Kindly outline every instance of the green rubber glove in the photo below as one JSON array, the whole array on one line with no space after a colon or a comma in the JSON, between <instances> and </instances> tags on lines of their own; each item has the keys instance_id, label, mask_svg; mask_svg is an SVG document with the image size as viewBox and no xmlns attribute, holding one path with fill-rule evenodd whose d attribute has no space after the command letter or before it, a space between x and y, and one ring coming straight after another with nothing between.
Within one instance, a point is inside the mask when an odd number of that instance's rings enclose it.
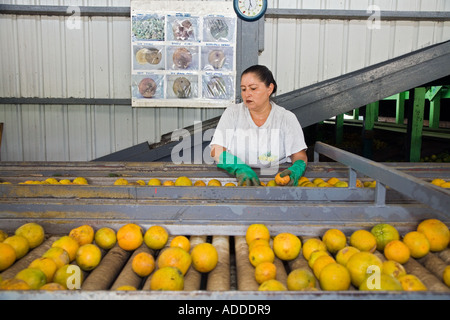
<instances>
[{"instance_id":1,"label":"green rubber glove","mask_svg":"<svg viewBox=\"0 0 450 320\"><path fill-rule=\"evenodd\" d=\"M306 163L302 160L297 160L288 168L282 171L280 174L281 177L285 177L286 175L290 175L290 180L288 184L286 185L293 186L297 186L298 182L298 181L303 174L306 168Z\"/></svg>"},{"instance_id":2,"label":"green rubber glove","mask_svg":"<svg viewBox=\"0 0 450 320\"><path fill-rule=\"evenodd\" d=\"M242 160L224 150L220 156L219 161L217 167L225 170L236 177L238 181L238 185L241 186L245 184L245 182L247 186L259 186L260 182L258 177L251 167L244 163Z\"/></svg>"}]
</instances>

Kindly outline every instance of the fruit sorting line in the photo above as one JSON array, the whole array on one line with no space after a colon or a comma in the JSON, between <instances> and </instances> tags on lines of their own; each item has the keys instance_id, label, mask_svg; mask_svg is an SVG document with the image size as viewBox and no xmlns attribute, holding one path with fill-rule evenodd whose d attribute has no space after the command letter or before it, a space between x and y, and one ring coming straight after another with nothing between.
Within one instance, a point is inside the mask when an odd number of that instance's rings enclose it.
<instances>
[{"instance_id":1,"label":"fruit sorting line","mask_svg":"<svg viewBox=\"0 0 450 320\"><path fill-rule=\"evenodd\" d=\"M45 290L29 291L0 291L0 299L71 299L75 298L86 299L121 299L125 297L132 299L151 298L164 299L267 299L286 299L357 298L384 299L388 298L401 299L448 299L450 290L435 273L426 268L430 260L438 261L442 264L450 264L450 248L438 253L428 253L427 258L417 259L411 259L404 266L407 272L416 275L427 287L430 291L416 292L365 292L359 291L352 287L347 291L333 292L322 291L316 280L316 290L304 291L263 292L257 291L259 286L254 277L254 268L248 260L248 247L244 236L190 236L191 247L206 241L211 242L219 252L219 263L213 271L203 274L191 267L185 276L184 292L157 292L149 290L149 277L138 277L131 269L132 258L137 254L144 251L153 254L156 260L160 251L153 251L144 244L134 251L125 251L117 245L104 253L102 261L98 267L92 271L83 273L84 278L80 290L71 290L50 292ZM50 236L38 247L31 251L14 265L2 273L4 279L12 278L15 273L24 268L33 260L44 253L58 237ZM309 268L307 260L301 254L295 259L288 262L283 262L276 257L274 262L277 267L277 275L276 279L285 284L290 270L303 267ZM116 291L117 287L128 285L136 287L138 291ZM106 269L115 271L111 276L105 277L102 272ZM381 259L385 259L381 252L375 252ZM304 243L310 237L300 237Z\"/></svg>"},{"instance_id":2,"label":"fruit sorting line","mask_svg":"<svg viewBox=\"0 0 450 320\"><path fill-rule=\"evenodd\" d=\"M424 292L376 293L353 290L335 293L322 291L300 292L256 292L249 277L242 265L248 263L248 248L243 237L247 226L252 223L264 223L274 235L280 232L290 232L303 238L320 236L327 228L337 228L348 234L356 229L368 228L379 222L391 223L403 234L415 228L420 220L436 218L450 225L450 191L430 184L431 180L437 177L449 180L450 176L450 165L442 163L377 163L318 142L315 147L315 161L310 162L305 176L326 178L335 177L349 182L349 188L269 187L222 187L117 186L113 183L119 176L131 181L154 178L175 180L178 176L188 176L193 181L201 179L205 181L215 178L223 183L235 180L211 165L175 165L171 163L118 163L100 162L0 163L0 178L12 184L0 184L0 229L11 232L25 222L39 222L50 236L44 244L30 252L28 256L45 246L49 246L57 235L67 234L71 229L87 223L95 229L106 226L116 229L129 222L139 224L145 229L156 224L164 226L171 235L187 235L194 241L222 241L226 263L220 277L229 279L223 288L207 288L211 275L197 275L199 285L183 292L155 292L144 290L122 292L110 290L123 272L133 252L115 253L116 258L123 255L121 265L117 267L116 277L107 286L75 291L53 292L0 292L1 299L64 298L120 298L126 294L127 298L212 299L258 299L262 298L281 299L359 298L430 299L449 299L449 290L440 280L439 288ZM44 180L49 177L73 179L80 176L88 179L89 185L31 185L18 183L28 180ZM412 268L421 270L419 278L431 274L424 266L427 261L411 259ZM354 185L357 178L363 180L377 180L377 188L359 188ZM279 268L283 278L298 262L286 263ZM430 255L448 263L448 248L441 253ZM96 278L94 269L83 284L88 287L90 277ZM319 154L335 161L319 162ZM102 261L110 254L121 248L113 248L105 255ZM261 176L264 182L271 178Z\"/></svg>"}]
</instances>

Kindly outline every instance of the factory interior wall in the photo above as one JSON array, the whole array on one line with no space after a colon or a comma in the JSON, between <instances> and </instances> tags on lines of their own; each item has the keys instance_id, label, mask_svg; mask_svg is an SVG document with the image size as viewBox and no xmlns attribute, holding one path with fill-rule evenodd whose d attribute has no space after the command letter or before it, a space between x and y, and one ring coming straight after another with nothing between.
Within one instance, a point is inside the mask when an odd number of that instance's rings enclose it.
<instances>
[{"instance_id":1,"label":"factory interior wall","mask_svg":"<svg viewBox=\"0 0 450 320\"><path fill-rule=\"evenodd\" d=\"M0 97L79 98L131 99L130 80L131 76L130 19L125 17L81 17L80 29L67 29L67 18L56 16L20 16L0 14ZM62 105L13 104L0 106L0 122L4 123L0 154L2 161L88 161L146 141L150 143L158 142L161 135L220 115L224 109L188 108L134 108L124 105ZM267 65L274 73L279 86L278 95L378 63L427 46L445 41L450 39L450 22L416 21L380 21L379 29L370 27L366 20L311 20L266 18L264 24L264 48L259 57L259 63ZM395 11L450 11L450 1L438 0L386 0L382 1L316 0L268 0L269 8L327 9L365 10L373 4L382 10ZM42 5L81 5L79 1L10 0L2 3L9 4ZM121 0L87 0L80 2L84 6L129 6L131 1Z\"/></svg>"}]
</instances>

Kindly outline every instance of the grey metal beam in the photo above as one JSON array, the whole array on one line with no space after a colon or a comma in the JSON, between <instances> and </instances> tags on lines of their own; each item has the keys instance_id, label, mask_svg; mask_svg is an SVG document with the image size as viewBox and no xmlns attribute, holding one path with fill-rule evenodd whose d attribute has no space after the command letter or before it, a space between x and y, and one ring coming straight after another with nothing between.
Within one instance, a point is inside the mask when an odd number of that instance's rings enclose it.
<instances>
[{"instance_id":1,"label":"grey metal beam","mask_svg":"<svg viewBox=\"0 0 450 320\"><path fill-rule=\"evenodd\" d=\"M298 9L268 8L264 17L271 18L302 19L324 19L347 20L358 20L370 18L374 11L367 10L348 10L326 9ZM30 5L20 5L0 4L0 14L31 15L45 15L68 16L73 14L73 6ZM380 20L393 21L450 21L450 12L428 11L379 11ZM130 17L130 7L94 6L78 6L80 16L117 16Z\"/></svg>"},{"instance_id":2,"label":"grey metal beam","mask_svg":"<svg viewBox=\"0 0 450 320\"><path fill-rule=\"evenodd\" d=\"M351 153L320 142L316 142L314 151L350 167L355 170L361 173L377 180L377 184L381 183L411 198L439 211L450 218L450 191L436 186L430 183L381 164Z\"/></svg>"},{"instance_id":3,"label":"grey metal beam","mask_svg":"<svg viewBox=\"0 0 450 320\"><path fill-rule=\"evenodd\" d=\"M70 16L76 13L82 16L106 16L115 17L120 16L125 17L129 17L131 12L130 7L99 6L62 6L40 5L18 5L0 4L0 14L27 15L37 15L60 16Z\"/></svg>"},{"instance_id":4,"label":"grey metal beam","mask_svg":"<svg viewBox=\"0 0 450 320\"><path fill-rule=\"evenodd\" d=\"M265 15L266 18L304 19L321 19L344 20L365 20L370 18L374 14L373 10L333 10L311 9L298 9L268 8ZM376 13L382 21L450 21L450 12L432 11L380 11Z\"/></svg>"},{"instance_id":5,"label":"grey metal beam","mask_svg":"<svg viewBox=\"0 0 450 320\"><path fill-rule=\"evenodd\" d=\"M45 104L70 105L118 105L131 106L131 99L105 98L76 98L72 97L66 98L50 98L28 97L0 97L0 104L37 104L41 105Z\"/></svg>"},{"instance_id":6,"label":"grey metal beam","mask_svg":"<svg viewBox=\"0 0 450 320\"><path fill-rule=\"evenodd\" d=\"M442 43L418 50L390 60L368 67L331 79L280 95L274 98L275 102L296 114L302 126L305 127L358 108L367 104L378 101L394 94L418 87L427 83L450 75L450 40Z\"/></svg>"}]
</instances>

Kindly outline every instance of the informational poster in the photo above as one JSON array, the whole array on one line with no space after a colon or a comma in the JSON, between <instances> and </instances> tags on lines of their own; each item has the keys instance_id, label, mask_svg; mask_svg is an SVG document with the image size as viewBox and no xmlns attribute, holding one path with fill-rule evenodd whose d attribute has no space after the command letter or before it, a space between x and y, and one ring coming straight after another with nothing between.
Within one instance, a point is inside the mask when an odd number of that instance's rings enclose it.
<instances>
[{"instance_id":1,"label":"informational poster","mask_svg":"<svg viewBox=\"0 0 450 320\"><path fill-rule=\"evenodd\" d=\"M139 107L223 107L235 102L236 60L236 38L237 18L233 8L233 2L215 1L163 1L131 0L131 62L132 74L131 78L132 106Z\"/></svg>"}]
</instances>

